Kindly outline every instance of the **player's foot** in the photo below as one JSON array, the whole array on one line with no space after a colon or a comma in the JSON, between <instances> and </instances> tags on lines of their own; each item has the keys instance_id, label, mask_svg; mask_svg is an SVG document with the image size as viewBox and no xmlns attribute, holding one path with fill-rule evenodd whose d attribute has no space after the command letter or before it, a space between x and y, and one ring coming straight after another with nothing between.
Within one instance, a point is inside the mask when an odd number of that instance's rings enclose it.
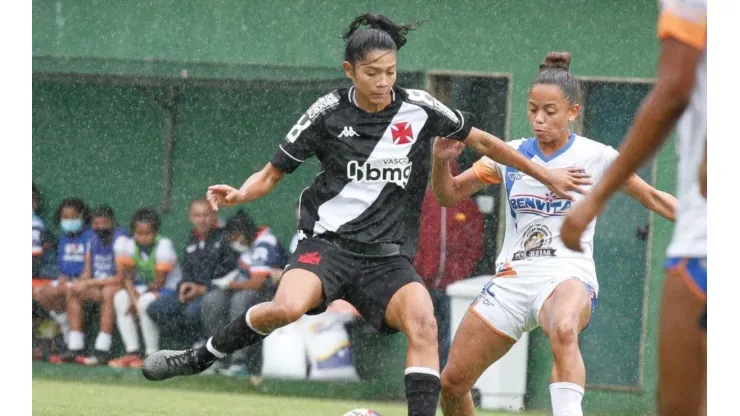
<instances>
[{"instance_id":1,"label":"player's foot","mask_svg":"<svg viewBox=\"0 0 740 416\"><path fill-rule=\"evenodd\" d=\"M177 351L171 350L165 350L159 351L148 356L144 361L142 372L145 378L152 381L156 381L163 380L178 376L194 375L202 372L211 366L217 359L211 355L203 354L197 354L197 350L189 349Z\"/></svg>"},{"instance_id":2,"label":"player's foot","mask_svg":"<svg viewBox=\"0 0 740 416\"><path fill-rule=\"evenodd\" d=\"M135 367L132 365L142 361L140 355L137 351L136 353L130 353L115 359L109 361L108 366L115 368L122 368Z\"/></svg>"}]
</instances>

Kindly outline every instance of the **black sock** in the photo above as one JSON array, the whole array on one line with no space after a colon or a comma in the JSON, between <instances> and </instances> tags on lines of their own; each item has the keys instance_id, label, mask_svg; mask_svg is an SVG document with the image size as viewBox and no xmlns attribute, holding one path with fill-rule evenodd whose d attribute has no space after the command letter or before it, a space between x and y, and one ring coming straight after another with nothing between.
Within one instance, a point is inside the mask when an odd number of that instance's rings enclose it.
<instances>
[{"instance_id":1,"label":"black sock","mask_svg":"<svg viewBox=\"0 0 740 416\"><path fill-rule=\"evenodd\" d=\"M411 372L405 375L405 381L406 395L408 403L408 416L434 416L436 413L440 390L440 378L435 375L425 373Z\"/></svg>"},{"instance_id":2,"label":"black sock","mask_svg":"<svg viewBox=\"0 0 740 416\"><path fill-rule=\"evenodd\" d=\"M211 339L211 346L219 352L226 354L231 354L247 346L254 345L263 340L267 336L258 333L248 326L246 319L246 312L218 331ZM207 351L206 345L199 349Z\"/></svg>"}]
</instances>

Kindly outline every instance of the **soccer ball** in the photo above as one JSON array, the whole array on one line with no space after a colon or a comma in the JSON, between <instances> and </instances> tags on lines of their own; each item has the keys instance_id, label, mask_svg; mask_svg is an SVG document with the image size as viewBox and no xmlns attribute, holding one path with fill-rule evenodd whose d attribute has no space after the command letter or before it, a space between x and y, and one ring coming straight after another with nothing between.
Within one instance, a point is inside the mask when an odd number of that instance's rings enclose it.
<instances>
[{"instance_id":1,"label":"soccer ball","mask_svg":"<svg viewBox=\"0 0 740 416\"><path fill-rule=\"evenodd\" d=\"M383 416L381 415L375 411L370 409L354 409L344 414L343 416Z\"/></svg>"}]
</instances>

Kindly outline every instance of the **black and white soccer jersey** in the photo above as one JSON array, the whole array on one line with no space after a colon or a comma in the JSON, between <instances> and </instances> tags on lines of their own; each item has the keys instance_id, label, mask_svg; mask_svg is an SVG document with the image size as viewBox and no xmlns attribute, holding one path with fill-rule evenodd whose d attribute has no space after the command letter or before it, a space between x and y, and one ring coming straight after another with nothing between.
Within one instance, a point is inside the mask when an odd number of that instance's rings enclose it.
<instances>
[{"instance_id":1,"label":"black and white soccer jersey","mask_svg":"<svg viewBox=\"0 0 740 416\"><path fill-rule=\"evenodd\" d=\"M347 239L368 243L389 243L402 244L410 238L415 241L417 233L422 201L428 182L432 140L437 136L464 141L472 128L469 114L450 109L424 91L393 87L391 104L378 113L369 113L356 106L354 87L346 89L338 89L318 99L302 116L290 131L273 156L271 163L284 173L291 173L305 160L315 155L320 162L322 171L301 195L299 229L310 235L333 233Z\"/></svg>"}]
</instances>

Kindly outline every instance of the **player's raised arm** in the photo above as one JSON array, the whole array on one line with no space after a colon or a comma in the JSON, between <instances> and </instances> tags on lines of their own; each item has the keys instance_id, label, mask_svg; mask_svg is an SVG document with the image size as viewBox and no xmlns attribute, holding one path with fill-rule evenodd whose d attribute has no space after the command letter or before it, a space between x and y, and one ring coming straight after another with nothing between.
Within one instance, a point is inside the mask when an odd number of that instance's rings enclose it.
<instances>
[{"instance_id":1,"label":"player's raised arm","mask_svg":"<svg viewBox=\"0 0 740 416\"><path fill-rule=\"evenodd\" d=\"M484 188L487 184L478 178L471 168L459 175L453 176L450 166L450 161L458 156L464 147L462 143L457 141L439 138L436 138L434 144L431 179L432 185L432 189L436 198L442 206L452 206L476 193Z\"/></svg>"},{"instance_id":2,"label":"player's raised arm","mask_svg":"<svg viewBox=\"0 0 740 416\"><path fill-rule=\"evenodd\" d=\"M608 199L623 185L638 168L651 158L666 140L689 103L696 75L697 64L703 53L703 46L669 34L663 37L656 84L642 103L619 151L619 155L585 199L571 210L561 230L561 236L567 248L579 250L580 236L585 228L599 213Z\"/></svg>"},{"instance_id":3,"label":"player's raised arm","mask_svg":"<svg viewBox=\"0 0 740 416\"><path fill-rule=\"evenodd\" d=\"M560 197L572 200L572 196L568 194L569 190L581 194L585 193L579 185L586 185L592 183L588 179L588 175L575 168L567 169L549 170L532 162L516 150L507 145L504 141L484 131L474 128L463 142L467 145L500 164L512 167L534 178L543 184Z\"/></svg>"},{"instance_id":4,"label":"player's raised arm","mask_svg":"<svg viewBox=\"0 0 740 416\"><path fill-rule=\"evenodd\" d=\"M263 169L251 175L239 189L223 184L209 186L207 193L207 198L214 210L218 210L218 206L233 206L242 203L248 203L264 196L271 192L284 175L284 173L272 165L272 163L268 163Z\"/></svg>"}]
</instances>

